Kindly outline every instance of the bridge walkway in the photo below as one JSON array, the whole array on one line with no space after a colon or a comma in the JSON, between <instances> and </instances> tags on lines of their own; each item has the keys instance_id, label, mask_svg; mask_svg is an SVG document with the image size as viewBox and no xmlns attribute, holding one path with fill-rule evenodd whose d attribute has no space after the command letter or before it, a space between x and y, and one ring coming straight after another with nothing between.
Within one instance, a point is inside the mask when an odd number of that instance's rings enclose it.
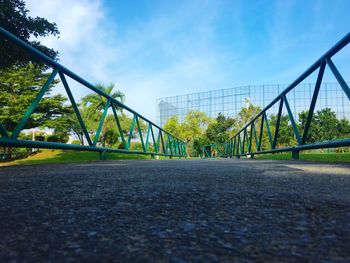
<instances>
[{"instance_id":1,"label":"bridge walkway","mask_svg":"<svg viewBox=\"0 0 350 263\"><path fill-rule=\"evenodd\" d=\"M59 164L0 167L0 261L63 261L75 260L84 261L172 261L176 262L195 261L229 261L235 260L286 261L350 261L350 166L346 164L321 164L296 161L279 161L238 159L174 160L100 161L89 163Z\"/></svg>"}]
</instances>

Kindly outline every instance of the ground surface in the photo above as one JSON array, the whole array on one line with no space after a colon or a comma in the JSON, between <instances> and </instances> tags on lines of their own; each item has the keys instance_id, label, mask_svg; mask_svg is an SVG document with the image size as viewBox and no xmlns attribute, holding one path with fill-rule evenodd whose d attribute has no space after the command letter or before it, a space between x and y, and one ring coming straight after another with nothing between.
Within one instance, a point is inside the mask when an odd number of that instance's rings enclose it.
<instances>
[{"instance_id":1,"label":"ground surface","mask_svg":"<svg viewBox=\"0 0 350 263\"><path fill-rule=\"evenodd\" d=\"M89 261L142 261L186 262L231 261L245 262L256 261L280 261L350 262L350 164L321 164L287 161L217 159L213 160L153 160L109 161L78 164L58 164L0 167L0 262L30 261L34 262Z\"/></svg>"}]
</instances>

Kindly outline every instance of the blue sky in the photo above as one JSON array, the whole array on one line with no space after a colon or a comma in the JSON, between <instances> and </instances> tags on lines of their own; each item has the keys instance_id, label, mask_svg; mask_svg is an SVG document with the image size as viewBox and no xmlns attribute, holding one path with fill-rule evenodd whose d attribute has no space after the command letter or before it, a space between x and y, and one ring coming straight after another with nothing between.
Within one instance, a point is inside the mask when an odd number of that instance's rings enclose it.
<instances>
[{"instance_id":1,"label":"blue sky","mask_svg":"<svg viewBox=\"0 0 350 263\"><path fill-rule=\"evenodd\" d=\"M162 97L253 84L291 83L310 65L349 31L350 19L350 1L290 1L286 0L274 1L153 1L72 0L27 0L27 6L32 15L42 16L57 23L61 33L60 39L50 37L42 41L59 50L61 63L91 82L116 83L117 87L126 94L126 104L152 120L156 120L156 99ZM350 68L341 58L343 75L349 76ZM88 91L75 87L77 96L82 96ZM347 49L343 52L349 55L350 51Z\"/></svg>"}]
</instances>

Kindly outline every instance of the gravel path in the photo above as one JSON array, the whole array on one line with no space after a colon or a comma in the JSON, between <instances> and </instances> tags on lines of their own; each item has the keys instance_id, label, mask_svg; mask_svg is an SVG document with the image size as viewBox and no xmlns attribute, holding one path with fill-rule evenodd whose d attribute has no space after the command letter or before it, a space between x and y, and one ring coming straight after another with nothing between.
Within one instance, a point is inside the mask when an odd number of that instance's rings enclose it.
<instances>
[{"instance_id":1,"label":"gravel path","mask_svg":"<svg viewBox=\"0 0 350 263\"><path fill-rule=\"evenodd\" d=\"M82 164L62 164L0 167L0 262L44 262L81 261L94 262L98 261L135 262L155 261L168 262L220 262L283 261L350 262L350 166L345 164L331 165L289 161L241 160L216 159L212 160L173 160L107 161Z\"/></svg>"}]
</instances>

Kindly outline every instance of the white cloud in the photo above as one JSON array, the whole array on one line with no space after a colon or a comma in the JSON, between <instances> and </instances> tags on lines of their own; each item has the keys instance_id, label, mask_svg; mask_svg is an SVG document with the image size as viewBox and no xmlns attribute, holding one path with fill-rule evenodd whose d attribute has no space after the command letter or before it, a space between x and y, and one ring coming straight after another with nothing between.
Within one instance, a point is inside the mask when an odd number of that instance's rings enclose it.
<instances>
[{"instance_id":1,"label":"white cloud","mask_svg":"<svg viewBox=\"0 0 350 263\"><path fill-rule=\"evenodd\" d=\"M116 59L118 53L118 49L110 47L108 39L110 32L108 28L114 25L107 22L105 18L101 0L88 1L90 0L78 0L74 1L66 0L56 1L28 0L27 6L32 16L41 16L46 18L51 22L55 22L60 30L60 35L58 39L52 36L42 39L43 43L59 51L60 61L63 65L90 81L96 81L107 78L106 69L111 62Z\"/></svg>"},{"instance_id":2,"label":"white cloud","mask_svg":"<svg viewBox=\"0 0 350 263\"><path fill-rule=\"evenodd\" d=\"M203 17L200 10L186 6L180 7L171 14L161 15L153 17L141 24L133 25L127 32L123 32L123 38L119 38L120 29L116 23L117 19L113 21L106 18L102 0L63 0L59 1L27 0L27 6L32 16L41 16L46 18L51 22L56 22L61 33L59 39L52 37L42 39L45 44L58 50L60 54L60 62L69 69L91 82L115 82L118 88L126 94L126 104L151 120L156 121L156 99L165 96L217 88L221 88L224 73L220 70L219 63L221 54L217 55L209 46L212 35L210 24L216 15L214 8L206 8L207 15ZM195 20L196 22L191 30L193 34L189 35L181 32ZM78 95L84 95L81 89ZM193 18L196 14L198 18Z\"/></svg>"},{"instance_id":3,"label":"white cloud","mask_svg":"<svg viewBox=\"0 0 350 263\"><path fill-rule=\"evenodd\" d=\"M168 8L157 10L156 4L150 13L138 22L128 21L121 24L118 15L110 16L106 9L103 0L27 0L27 6L32 16L42 16L51 21L56 22L61 33L59 39L52 37L42 39L44 43L58 50L62 64L90 82L116 83L118 88L126 94L126 104L151 120L156 122L156 99L162 97L250 84L266 84L274 82L288 83L294 79L321 54L318 49L308 43L315 43L314 36L307 30L296 31L290 30L295 23L292 12L296 8L293 1L284 3L276 2L271 14L254 16L257 20L251 25L245 20L251 17L243 12L250 6L238 1L234 3L195 1L177 3L167 2ZM254 30L249 26L255 26L255 22L260 24L258 33L262 34L259 40L266 41L265 46L254 40ZM81 97L87 93L87 89L77 92ZM303 49L307 50L307 55Z\"/></svg>"}]
</instances>

